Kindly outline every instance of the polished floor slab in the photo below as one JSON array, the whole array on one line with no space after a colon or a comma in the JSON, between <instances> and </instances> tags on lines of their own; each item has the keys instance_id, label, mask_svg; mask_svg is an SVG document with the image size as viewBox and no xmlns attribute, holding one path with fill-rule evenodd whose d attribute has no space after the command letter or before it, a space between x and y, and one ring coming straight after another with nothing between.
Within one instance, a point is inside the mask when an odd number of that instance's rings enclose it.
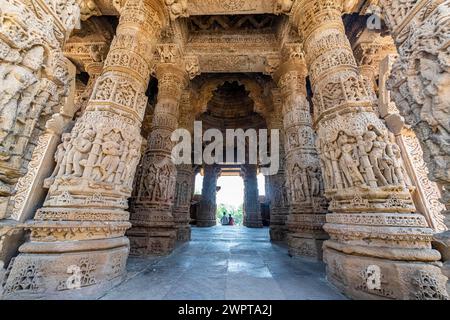
<instances>
[{"instance_id":1,"label":"polished floor slab","mask_svg":"<svg viewBox=\"0 0 450 320\"><path fill-rule=\"evenodd\" d=\"M128 264L128 275L123 282L105 294L101 299L128 299L211 300L229 300L246 299L257 300L316 299L320 300L345 299L335 288L328 284L325 278L325 265L321 262L289 257L285 245L269 242L268 228L260 229L250 229L242 227L225 227L220 226L211 228L192 228L192 241L178 246L170 256L158 258L130 258Z\"/></svg>"}]
</instances>

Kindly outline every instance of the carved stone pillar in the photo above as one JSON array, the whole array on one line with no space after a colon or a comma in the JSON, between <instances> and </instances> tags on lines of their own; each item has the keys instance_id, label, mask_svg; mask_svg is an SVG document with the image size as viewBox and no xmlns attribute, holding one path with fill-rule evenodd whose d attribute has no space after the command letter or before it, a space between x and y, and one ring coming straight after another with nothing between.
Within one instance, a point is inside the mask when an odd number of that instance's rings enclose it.
<instances>
[{"instance_id":1,"label":"carved stone pillar","mask_svg":"<svg viewBox=\"0 0 450 320\"><path fill-rule=\"evenodd\" d=\"M439 233L447 230L444 221L444 216L440 213L445 210L445 206L439 202L441 195L439 188L436 183L432 182L428 179L428 170L423 158L423 152L421 146L417 137L412 129L405 125L405 120L400 114L395 104L391 99L391 94L387 87L387 82L391 72L393 64L397 57L396 54L387 55L380 63L379 72L380 83L379 92L379 107L380 117L384 119L388 128L395 135L395 139L401 151L402 169L405 170L405 178L409 178L406 182L413 185L415 189L412 194L415 205L419 212L425 216L430 227Z\"/></svg>"},{"instance_id":2,"label":"carved stone pillar","mask_svg":"<svg viewBox=\"0 0 450 320\"><path fill-rule=\"evenodd\" d=\"M272 241L286 241L288 232L287 227L287 220L289 213L289 201L288 188L286 183L285 166L285 161L284 138L279 141L280 146L279 150L280 166L278 173L271 176L266 176L266 196L268 199L270 206L270 237ZM277 129L281 131L280 137L284 137L283 126L282 107L281 98L277 92L273 92L273 96L278 96L274 100L274 110L268 122L268 130Z\"/></svg>"},{"instance_id":3,"label":"carved stone pillar","mask_svg":"<svg viewBox=\"0 0 450 320\"><path fill-rule=\"evenodd\" d=\"M196 222L197 227L211 227L216 225L216 208L217 179L219 178L221 171L220 167L213 165L205 165L203 171L204 169L204 174L202 191L202 195L198 212Z\"/></svg>"},{"instance_id":4,"label":"carved stone pillar","mask_svg":"<svg viewBox=\"0 0 450 320\"><path fill-rule=\"evenodd\" d=\"M141 177L138 183L138 195L133 201L131 220L133 227L127 234L131 242L131 255L162 255L170 253L175 245L177 231L172 213L175 197L175 192L177 176L177 170L171 159L171 153L173 145L171 138L172 132L178 128L179 108L183 90L187 84L187 73L176 64L168 63L162 63L157 66L158 90L158 100L154 112L151 131L148 141L148 145L142 161Z\"/></svg>"},{"instance_id":5,"label":"carved stone pillar","mask_svg":"<svg viewBox=\"0 0 450 320\"><path fill-rule=\"evenodd\" d=\"M449 120L450 101L449 92L450 80L449 53L448 49L449 43L448 31L450 27L450 0L432 1L394 1L380 0L384 19L393 37L398 49L399 56L393 67L389 88L392 92L392 96L401 114L414 131L421 144L424 160L428 167L430 180L439 184L442 188L442 196L441 201L447 208L443 213L445 217L445 224L450 228L450 124ZM446 231L435 236L436 242L445 262L444 273L450 278L450 231Z\"/></svg>"},{"instance_id":6,"label":"carved stone pillar","mask_svg":"<svg viewBox=\"0 0 450 320\"><path fill-rule=\"evenodd\" d=\"M287 223L288 227L288 238L289 254L294 255L313 257L318 259L322 259L322 242L329 237L323 232L327 203L323 195L323 187L319 157L315 145L315 135L312 125L310 110L310 105L306 98L306 67L302 56L292 57L280 67L276 75L277 82L281 93L283 104L283 116L286 159L286 180L289 191L289 207L290 211Z\"/></svg>"},{"instance_id":7,"label":"carved stone pillar","mask_svg":"<svg viewBox=\"0 0 450 320\"><path fill-rule=\"evenodd\" d=\"M62 47L75 26L79 21L79 14L75 2L60 3L57 10L43 0L38 0L34 3L23 1L2 1L1 9L5 16L0 22L0 64L1 68L0 89L0 219L7 219L10 213L8 209L18 179L25 175L29 160L29 156L37 144L37 138L42 132L42 128L51 115L58 112L58 108L63 104L67 95L69 79L66 61L62 53Z\"/></svg>"},{"instance_id":8,"label":"carved stone pillar","mask_svg":"<svg viewBox=\"0 0 450 320\"><path fill-rule=\"evenodd\" d=\"M150 60L165 19L157 1L128 0L122 11L119 25L102 73L98 79L85 112L77 121L70 134L64 137L57 153L57 167L47 182L51 185L43 208L38 210L33 221L26 226L31 230L31 241L21 246L19 256L15 258L5 286L5 295L17 297L85 297L112 286L124 274L129 248L129 240L123 235L130 226L127 200L130 196L135 169L139 160L141 140L140 128L146 105L145 93L150 75Z\"/></svg>"},{"instance_id":9,"label":"carved stone pillar","mask_svg":"<svg viewBox=\"0 0 450 320\"><path fill-rule=\"evenodd\" d=\"M241 175L243 179L244 183L244 205L243 203L244 218L243 225L250 228L262 228L263 226L261 216L259 200L259 195L257 179L257 169L256 165L243 165L241 169Z\"/></svg>"},{"instance_id":10,"label":"carved stone pillar","mask_svg":"<svg viewBox=\"0 0 450 320\"><path fill-rule=\"evenodd\" d=\"M360 74L342 22L342 1L309 0L298 2L293 15L304 40L304 47L313 91L315 124L318 134L318 146L325 166L326 196L331 198L330 209L333 213L327 215L324 228L331 237L324 244L324 259L327 265L328 280L353 298L395 298L399 299L428 298L430 287L426 283L433 283L433 297L446 298L445 279L435 262L441 258L439 252L431 248L432 232L422 215L414 214L415 209L396 156L398 147L389 140L389 134L384 122L380 120L375 112L375 96L371 86Z\"/></svg>"},{"instance_id":11,"label":"carved stone pillar","mask_svg":"<svg viewBox=\"0 0 450 320\"><path fill-rule=\"evenodd\" d=\"M192 197L194 192L195 174L193 167L190 165L179 165L177 168L177 173L175 197L173 212L174 220L177 230L177 241L191 241L190 215L190 208Z\"/></svg>"},{"instance_id":12,"label":"carved stone pillar","mask_svg":"<svg viewBox=\"0 0 450 320\"><path fill-rule=\"evenodd\" d=\"M62 110L70 91L74 68L70 68L70 62L63 56L62 48L73 29L79 21L76 2L60 2L57 9L43 0L35 1L1 1L2 20L0 19L0 142L0 256L1 274L3 265L7 267L12 256L17 255L17 249L25 240L23 222L34 214L35 208L31 201L41 198L42 182L36 185L35 174L39 170L40 162L43 157L52 162L52 149L59 139L56 133L50 138L46 127L47 123ZM44 170L52 167L47 164Z\"/></svg>"},{"instance_id":13,"label":"carved stone pillar","mask_svg":"<svg viewBox=\"0 0 450 320\"><path fill-rule=\"evenodd\" d=\"M174 207L173 208L173 215L177 230L177 241L191 241L190 214L190 210L192 198L194 194L195 178L195 170L193 166L184 164L177 166L177 177ZM180 107L179 127L188 130L192 136L195 116L191 102L190 91L186 90L182 96Z\"/></svg>"},{"instance_id":14,"label":"carved stone pillar","mask_svg":"<svg viewBox=\"0 0 450 320\"><path fill-rule=\"evenodd\" d=\"M26 174L18 180L7 211L10 213L9 218L0 223L0 259L9 263L11 257L16 254L18 248L25 240L25 233L23 227L23 223L33 218L36 211L36 205L44 201L47 191L44 186L44 180L51 174L54 167L54 158L57 147L61 140L61 134L73 125L73 119L76 109L74 105L75 85L75 76L76 68L67 60L70 77L72 81L66 101L57 114L54 114L45 124L45 129L39 136L30 161L28 165ZM41 104L38 108L44 108L44 105L49 103L47 93L47 97L43 99L36 99L34 102L35 105Z\"/></svg>"}]
</instances>

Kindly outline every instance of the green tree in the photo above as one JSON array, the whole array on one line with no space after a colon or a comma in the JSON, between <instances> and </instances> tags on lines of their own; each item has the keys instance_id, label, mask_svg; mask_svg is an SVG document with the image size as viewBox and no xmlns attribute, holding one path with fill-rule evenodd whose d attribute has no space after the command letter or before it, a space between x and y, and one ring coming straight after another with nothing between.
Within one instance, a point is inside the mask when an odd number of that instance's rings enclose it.
<instances>
[{"instance_id":1,"label":"green tree","mask_svg":"<svg viewBox=\"0 0 450 320\"><path fill-rule=\"evenodd\" d=\"M241 205L237 207L221 203L217 205L216 216L219 223L223 215L224 212L227 216L231 214L235 222L235 225L242 225L243 221L243 207L242 203Z\"/></svg>"}]
</instances>

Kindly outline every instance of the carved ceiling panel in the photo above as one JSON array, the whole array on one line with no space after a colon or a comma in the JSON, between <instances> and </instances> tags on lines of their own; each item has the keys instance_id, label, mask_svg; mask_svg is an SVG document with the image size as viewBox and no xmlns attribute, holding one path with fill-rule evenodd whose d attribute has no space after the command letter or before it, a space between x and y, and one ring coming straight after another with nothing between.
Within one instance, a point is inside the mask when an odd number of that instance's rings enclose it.
<instances>
[{"instance_id":1,"label":"carved ceiling panel","mask_svg":"<svg viewBox=\"0 0 450 320\"><path fill-rule=\"evenodd\" d=\"M204 15L202 16L197 16L189 18L189 26L190 32L203 32L207 31L218 32L235 32L252 31L266 29L272 30L274 26L277 17L273 15Z\"/></svg>"},{"instance_id":2,"label":"carved ceiling panel","mask_svg":"<svg viewBox=\"0 0 450 320\"><path fill-rule=\"evenodd\" d=\"M264 72L265 68L265 61L263 57L244 55L204 55L199 58L200 68L201 72L206 73L217 73L240 72Z\"/></svg>"},{"instance_id":3,"label":"carved ceiling panel","mask_svg":"<svg viewBox=\"0 0 450 320\"><path fill-rule=\"evenodd\" d=\"M261 0L257 1L253 0L189 0L187 3L187 11L190 16L199 15L239 14L253 14L274 13L276 8L277 0Z\"/></svg>"}]
</instances>

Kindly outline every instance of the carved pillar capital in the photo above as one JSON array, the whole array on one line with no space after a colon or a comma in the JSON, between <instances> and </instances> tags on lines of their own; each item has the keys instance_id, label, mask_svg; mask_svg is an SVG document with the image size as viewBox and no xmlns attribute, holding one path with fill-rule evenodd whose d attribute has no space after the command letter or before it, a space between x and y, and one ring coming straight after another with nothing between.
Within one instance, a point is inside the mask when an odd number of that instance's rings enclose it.
<instances>
[{"instance_id":1,"label":"carved pillar capital","mask_svg":"<svg viewBox=\"0 0 450 320\"><path fill-rule=\"evenodd\" d=\"M306 81L307 71L306 66L304 62L294 61L289 61L281 65L274 78L277 83L281 95L284 100L291 95L299 95L306 96Z\"/></svg>"},{"instance_id":2,"label":"carved pillar capital","mask_svg":"<svg viewBox=\"0 0 450 320\"><path fill-rule=\"evenodd\" d=\"M179 104L183 90L185 89L189 82L189 78L187 72L183 69L182 65L169 63L160 63L155 66L156 76L158 80L158 100L169 99L177 100Z\"/></svg>"},{"instance_id":3,"label":"carved pillar capital","mask_svg":"<svg viewBox=\"0 0 450 320\"><path fill-rule=\"evenodd\" d=\"M131 34L136 33L140 33L144 38L149 35L153 37L146 39L152 43L156 40L153 39L155 34L159 35L162 29L166 26L168 22L162 0L151 1L145 0L127 0L121 10L119 25L117 29L117 33L127 33Z\"/></svg>"},{"instance_id":4,"label":"carved pillar capital","mask_svg":"<svg viewBox=\"0 0 450 320\"><path fill-rule=\"evenodd\" d=\"M311 34L325 28L336 28L345 33L345 28L342 23L343 4L343 0L297 0L292 10L292 17L295 24L299 27L299 32L302 36L305 43L309 42Z\"/></svg>"},{"instance_id":5,"label":"carved pillar capital","mask_svg":"<svg viewBox=\"0 0 450 320\"><path fill-rule=\"evenodd\" d=\"M85 69L89 76L95 78L102 73L104 65L103 61L101 62L97 62L93 61L91 62L87 62L85 65Z\"/></svg>"}]
</instances>

